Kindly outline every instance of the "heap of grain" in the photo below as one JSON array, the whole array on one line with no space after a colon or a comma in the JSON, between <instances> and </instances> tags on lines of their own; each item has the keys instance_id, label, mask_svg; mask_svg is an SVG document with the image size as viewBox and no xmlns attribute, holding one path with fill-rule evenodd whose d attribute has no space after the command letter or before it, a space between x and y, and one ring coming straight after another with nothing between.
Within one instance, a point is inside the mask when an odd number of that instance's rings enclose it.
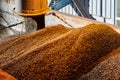
<instances>
[{"instance_id":1,"label":"heap of grain","mask_svg":"<svg viewBox=\"0 0 120 80\"><path fill-rule=\"evenodd\" d=\"M119 34L111 28L108 26L101 24L92 24L82 28L72 29L66 28L61 25L50 27L40 30L31 34L26 35L19 37L13 38L0 43L0 67L7 72L15 77L20 80L52 80L56 79L61 80L71 80L71 79L75 80L83 74L88 72L95 67L98 63L94 64L97 61L102 57L106 55L115 49L119 47L120 47L120 34Z\"/></svg>"},{"instance_id":2,"label":"heap of grain","mask_svg":"<svg viewBox=\"0 0 120 80\"><path fill-rule=\"evenodd\" d=\"M113 51L112 53L108 54L100 59L101 62L92 70L86 74L79 78L79 80L120 80L120 46L118 49Z\"/></svg>"}]
</instances>

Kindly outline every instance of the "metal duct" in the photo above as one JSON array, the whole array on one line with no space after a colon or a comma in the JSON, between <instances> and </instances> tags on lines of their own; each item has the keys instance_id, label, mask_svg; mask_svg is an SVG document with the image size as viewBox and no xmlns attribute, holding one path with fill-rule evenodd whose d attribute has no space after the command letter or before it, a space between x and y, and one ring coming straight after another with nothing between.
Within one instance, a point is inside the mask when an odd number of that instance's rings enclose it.
<instances>
[{"instance_id":1,"label":"metal duct","mask_svg":"<svg viewBox=\"0 0 120 80\"><path fill-rule=\"evenodd\" d=\"M24 16L36 16L44 14L50 10L48 6L47 5L47 0L16 0L16 9L15 10L19 15Z\"/></svg>"}]
</instances>

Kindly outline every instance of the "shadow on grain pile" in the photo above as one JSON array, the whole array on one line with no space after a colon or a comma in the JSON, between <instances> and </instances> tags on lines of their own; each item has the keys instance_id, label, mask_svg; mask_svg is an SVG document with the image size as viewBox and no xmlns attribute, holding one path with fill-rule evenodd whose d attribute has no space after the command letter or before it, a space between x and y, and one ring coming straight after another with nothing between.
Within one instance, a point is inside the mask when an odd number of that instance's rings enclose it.
<instances>
[{"instance_id":1,"label":"shadow on grain pile","mask_svg":"<svg viewBox=\"0 0 120 80\"><path fill-rule=\"evenodd\" d=\"M120 80L120 46L119 48L113 51L112 53L108 54L100 59L99 61L100 63L96 66L95 67L95 68L86 74L81 76L78 80Z\"/></svg>"},{"instance_id":2,"label":"shadow on grain pile","mask_svg":"<svg viewBox=\"0 0 120 80\"><path fill-rule=\"evenodd\" d=\"M63 80L74 80L78 79L78 77L82 76L82 74L86 73L95 67L98 64L93 64L102 57L109 53L120 46L120 34L119 34L111 28L108 26L101 24L92 24L82 28L74 29L72 29L66 28L60 25L43 29L31 34L23 36L10 39L5 41L0 44L0 64L1 68L15 77L20 80L56 80L54 79Z\"/></svg>"}]
</instances>

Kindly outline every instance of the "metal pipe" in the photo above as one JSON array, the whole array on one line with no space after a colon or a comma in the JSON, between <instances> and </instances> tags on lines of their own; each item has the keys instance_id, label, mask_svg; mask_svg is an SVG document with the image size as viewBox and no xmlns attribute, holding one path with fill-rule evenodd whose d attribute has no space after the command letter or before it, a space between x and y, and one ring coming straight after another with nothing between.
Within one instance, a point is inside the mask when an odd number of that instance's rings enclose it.
<instances>
[{"instance_id":1,"label":"metal pipe","mask_svg":"<svg viewBox=\"0 0 120 80\"><path fill-rule=\"evenodd\" d=\"M18 14L22 16L35 16L42 15L46 13L50 10L48 6L47 5L47 0L16 0L16 9L15 10L17 13Z\"/></svg>"},{"instance_id":2,"label":"metal pipe","mask_svg":"<svg viewBox=\"0 0 120 80\"><path fill-rule=\"evenodd\" d=\"M16 11L18 15L29 17L32 17L37 23L37 30L41 29L45 27L45 13L47 13L50 9L47 5L47 0L16 0L16 7L15 11Z\"/></svg>"}]
</instances>

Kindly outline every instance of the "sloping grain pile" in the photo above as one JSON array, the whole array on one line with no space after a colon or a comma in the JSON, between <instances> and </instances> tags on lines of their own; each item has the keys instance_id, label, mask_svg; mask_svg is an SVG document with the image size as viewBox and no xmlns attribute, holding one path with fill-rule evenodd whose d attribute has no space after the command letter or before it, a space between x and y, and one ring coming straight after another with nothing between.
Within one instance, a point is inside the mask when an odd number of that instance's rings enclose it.
<instances>
[{"instance_id":1,"label":"sloping grain pile","mask_svg":"<svg viewBox=\"0 0 120 80\"><path fill-rule=\"evenodd\" d=\"M98 61L98 60L120 46L120 35L111 28L108 26L101 24L92 24L82 28L74 29L72 29L66 28L60 25L47 28L38 31L31 34L18 37L7 40L1 43L0 44L0 67L4 70L12 75L19 80L69 80L75 80L83 74L88 72L95 67L98 63L95 62Z\"/></svg>"},{"instance_id":2,"label":"sloping grain pile","mask_svg":"<svg viewBox=\"0 0 120 80\"><path fill-rule=\"evenodd\" d=\"M105 59L104 61L100 63L92 70L86 74L79 78L79 80L120 80L120 46L119 48L106 56L105 55L102 59L101 57L102 60Z\"/></svg>"}]
</instances>

